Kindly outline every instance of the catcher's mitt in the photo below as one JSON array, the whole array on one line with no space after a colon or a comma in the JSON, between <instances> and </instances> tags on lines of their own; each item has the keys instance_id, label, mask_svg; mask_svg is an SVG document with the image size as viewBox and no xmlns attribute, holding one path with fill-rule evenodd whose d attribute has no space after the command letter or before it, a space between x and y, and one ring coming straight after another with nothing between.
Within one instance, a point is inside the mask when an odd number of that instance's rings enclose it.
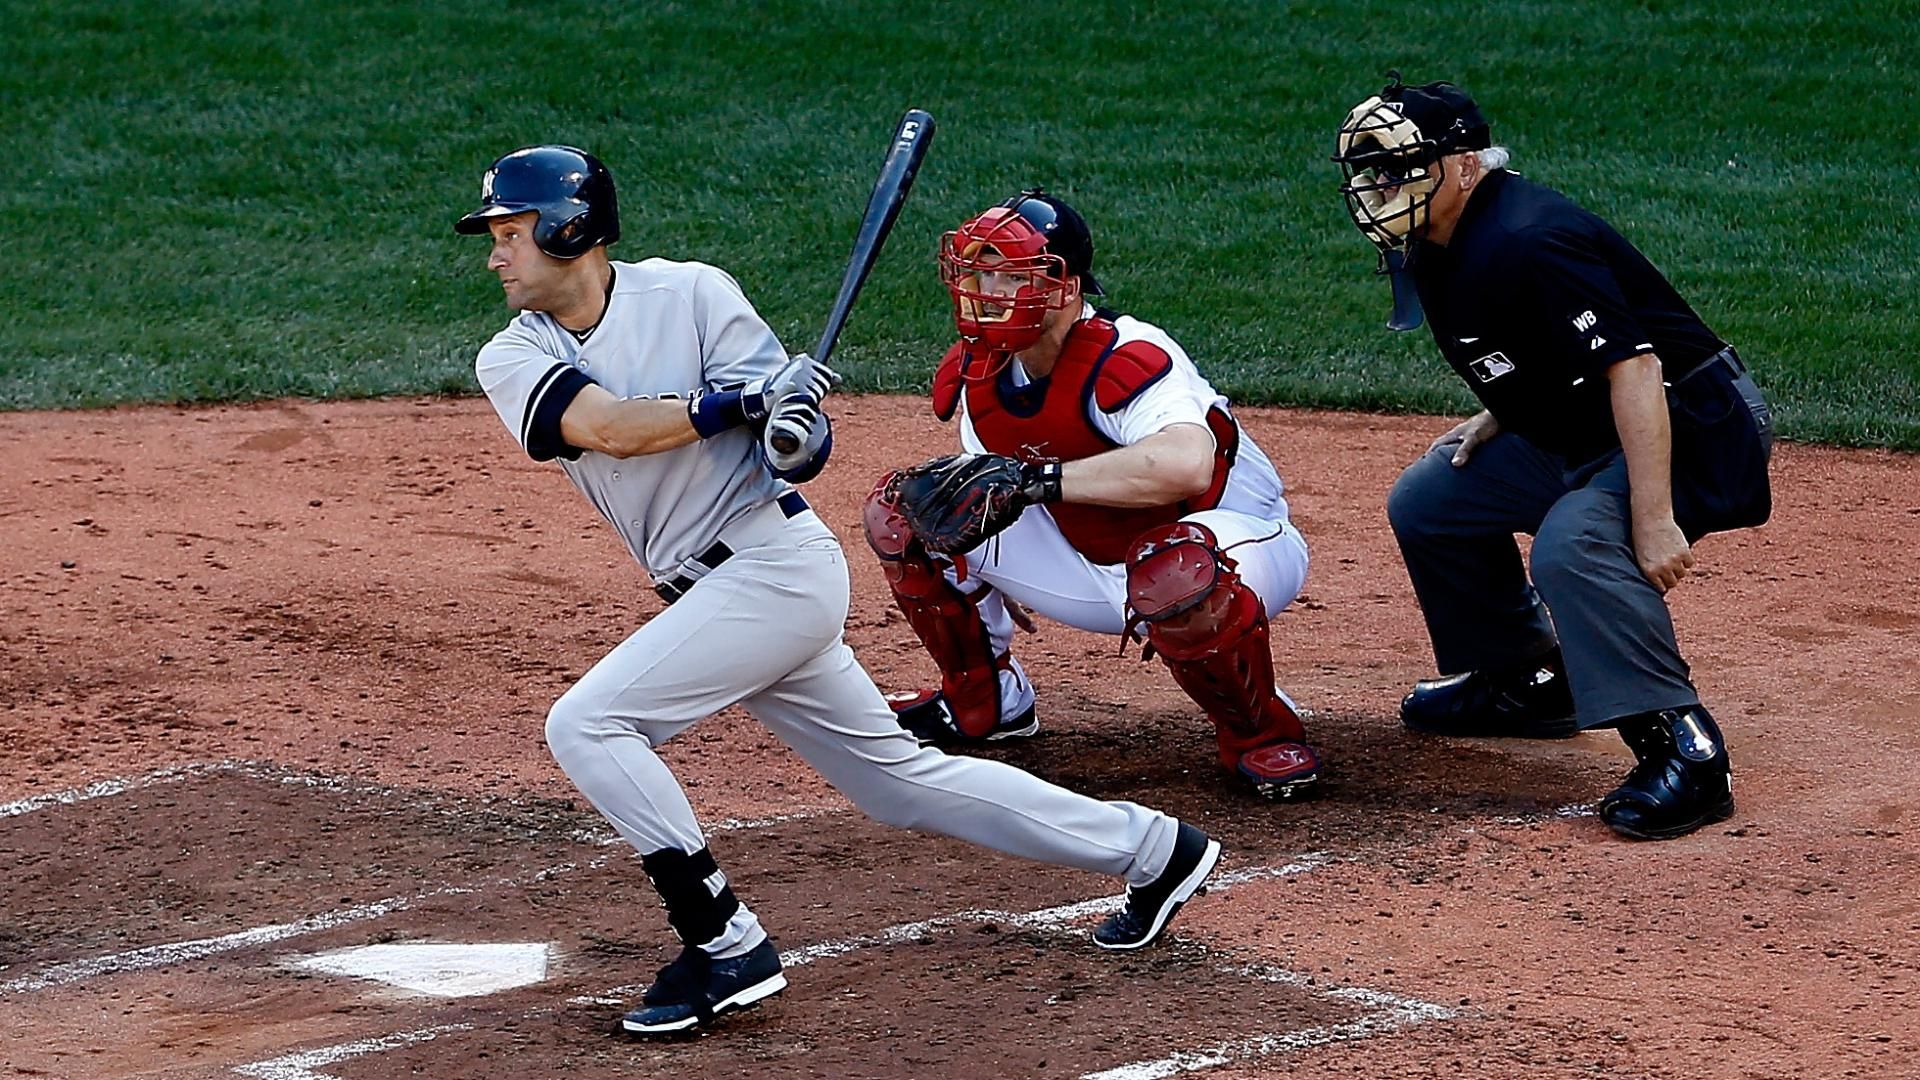
<instances>
[{"instance_id":1,"label":"catcher's mitt","mask_svg":"<svg viewBox=\"0 0 1920 1080\"><path fill-rule=\"evenodd\" d=\"M1002 455L961 453L936 458L897 472L889 486L893 501L915 535L929 551L946 554L965 553L1009 527L1029 505L1057 500L1060 496L1060 465L1027 463Z\"/></svg>"}]
</instances>

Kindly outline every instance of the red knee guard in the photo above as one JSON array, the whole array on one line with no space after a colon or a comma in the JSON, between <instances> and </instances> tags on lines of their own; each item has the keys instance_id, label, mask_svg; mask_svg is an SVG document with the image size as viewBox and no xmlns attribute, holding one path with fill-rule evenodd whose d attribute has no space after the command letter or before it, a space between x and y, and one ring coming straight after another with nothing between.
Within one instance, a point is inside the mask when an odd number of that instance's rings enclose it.
<instances>
[{"instance_id":1,"label":"red knee guard","mask_svg":"<svg viewBox=\"0 0 1920 1080\"><path fill-rule=\"evenodd\" d=\"M893 473L883 476L865 503L862 519L869 544L878 555L896 603L942 673L942 689L955 724L963 735L978 739L994 732L1000 721L1001 702L999 672L1006 660L995 657L990 636L974 600L949 582L915 538L888 490Z\"/></svg>"},{"instance_id":2,"label":"red knee guard","mask_svg":"<svg viewBox=\"0 0 1920 1080\"><path fill-rule=\"evenodd\" d=\"M1194 522L1179 522L1151 529L1134 540L1127 559L1130 617L1135 625L1144 621L1148 643L1165 660L1176 682L1215 722L1221 762L1228 769L1239 769L1249 751L1278 743L1304 743L1305 733L1299 718L1275 690L1266 616L1261 599L1234 573L1236 563L1220 551L1211 529Z\"/></svg>"}]
</instances>

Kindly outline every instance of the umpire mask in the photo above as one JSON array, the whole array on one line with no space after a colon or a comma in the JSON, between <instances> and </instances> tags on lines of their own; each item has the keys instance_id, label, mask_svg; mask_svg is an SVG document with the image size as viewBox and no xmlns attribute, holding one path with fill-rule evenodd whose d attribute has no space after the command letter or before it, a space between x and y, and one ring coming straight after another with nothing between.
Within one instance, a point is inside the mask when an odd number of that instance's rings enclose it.
<instances>
[{"instance_id":1,"label":"umpire mask","mask_svg":"<svg viewBox=\"0 0 1920 1080\"><path fill-rule=\"evenodd\" d=\"M1389 72L1390 84L1352 109L1339 129L1336 152L1332 160L1340 165L1345 179L1340 188L1356 226L1384 254L1408 248L1415 233L1427 223L1428 207L1441 179L1440 160L1448 154L1490 147L1490 129L1470 96L1449 82L1438 82L1417 86L1403 86L1398 72Z\"/></svg>"}]
</instances>

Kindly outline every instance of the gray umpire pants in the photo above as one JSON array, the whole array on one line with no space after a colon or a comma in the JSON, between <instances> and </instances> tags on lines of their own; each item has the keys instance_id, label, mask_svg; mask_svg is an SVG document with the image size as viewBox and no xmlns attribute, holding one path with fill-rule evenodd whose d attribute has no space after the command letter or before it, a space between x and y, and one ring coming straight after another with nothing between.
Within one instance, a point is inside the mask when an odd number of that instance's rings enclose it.
<instances>
[{"instance_id":1,"label":"gray umpire pants","mask_svg":"<svg viewBox=\"0 0 1920 1080\"><path fill-rule=\"evenodd\" d=\"M1464 466L1451 465L1455 441L1437 446L1404 470L1388 498L1388 515L1427 624L1440 674L1509 666L1545 652L1559 642L1581 728L1603 727L1629 716L1699 704L1663 595L1639 570L1632 547L1628 476L1624 454L1618 450L1575 469L1518 435L1504 432L1476 449ZM1668 394L1673 431L1675 517L1690 542L1709 532L1760 524L1771 510L1767 468L1772 439L1771 414L1756 387L1730 349L1671 384ZM1515 533L1532 534L1531 578L1523 565Z\"/></svg>"}]
</instances>

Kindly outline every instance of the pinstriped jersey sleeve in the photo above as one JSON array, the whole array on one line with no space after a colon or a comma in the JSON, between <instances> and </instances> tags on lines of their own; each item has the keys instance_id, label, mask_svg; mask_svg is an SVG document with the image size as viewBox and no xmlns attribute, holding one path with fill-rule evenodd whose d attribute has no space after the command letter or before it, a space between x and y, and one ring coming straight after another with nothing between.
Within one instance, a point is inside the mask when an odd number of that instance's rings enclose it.
<instances>
[{"instance_id":1,"label":"pinstriped jersey sleeve","mask_svg":"<svg viewBox=\"0 0 1920 1080\"><path fill-rule=\"evenodd\" d=\"M565 443L559 421L572 401L592 380L577 368L542 348L537 338L518 321L499 333L480 352L476 361L476 377L500 419L533 460L577 459L582 451Z\"/></svg>"}]
</instances>

